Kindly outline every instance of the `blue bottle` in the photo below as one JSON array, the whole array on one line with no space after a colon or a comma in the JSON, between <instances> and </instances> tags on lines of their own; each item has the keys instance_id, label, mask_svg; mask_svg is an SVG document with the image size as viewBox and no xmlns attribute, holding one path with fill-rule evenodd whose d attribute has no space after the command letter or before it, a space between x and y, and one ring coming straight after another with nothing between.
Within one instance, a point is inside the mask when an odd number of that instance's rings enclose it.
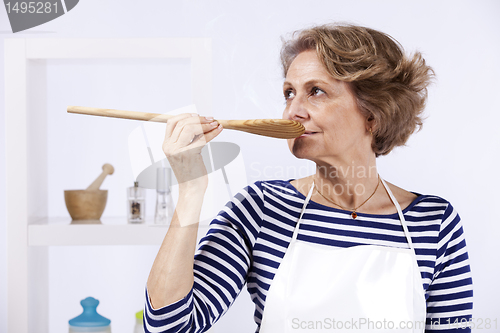
<instances>
[{"instance_id":1,"label":"blue bottle","mask_svg":"<svg viewBox=\"0 0 500 333\"><path fill-rule=\"evenodd\" d=\"M94 333L111 333L111 327L110 325L111 321L97 313L96 309L99 303L97 299L90 297L88 297L80 302L83 308L83 313L73 319L69 320L69 333L91 332Z\"/></svg>"}]
</instances>

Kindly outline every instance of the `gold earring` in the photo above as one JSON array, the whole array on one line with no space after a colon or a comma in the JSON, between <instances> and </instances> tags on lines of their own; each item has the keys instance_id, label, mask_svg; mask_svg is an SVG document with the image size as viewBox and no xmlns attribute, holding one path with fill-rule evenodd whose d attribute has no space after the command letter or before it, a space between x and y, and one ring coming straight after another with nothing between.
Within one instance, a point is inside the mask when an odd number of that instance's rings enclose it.
<instances>
[{"instance_id":1,"label":"gold earring","mask_svg":"<svg viewBox=\"0 0 500 333\"><path fill-rule=\"evenodd\" d=\"M371 126L369 129L370 135L373 135Z\"/></svg>"}]
</instances>

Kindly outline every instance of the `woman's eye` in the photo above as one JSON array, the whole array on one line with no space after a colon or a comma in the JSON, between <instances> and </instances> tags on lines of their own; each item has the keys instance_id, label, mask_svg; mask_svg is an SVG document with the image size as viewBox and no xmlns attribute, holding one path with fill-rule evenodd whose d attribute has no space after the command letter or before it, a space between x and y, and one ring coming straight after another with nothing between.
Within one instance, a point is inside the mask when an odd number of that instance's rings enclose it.
<instances>
[{"instance_id":1,"label":"woman's eye","mask_svg":"<svg viewBox=\"0 0 500 333\"><path fill-rule=\"evenodd\" d=\"M326 93L323 90L317 87L313 87L311 91L311 94L314 95L320 95Z\"/></svg>"},{"instance_id":2,"label":"woman's eye","mask_svg":"<svg viewBox=\"0 0 500 333\"><path fill-rule=\"evenodd\" d=\"M291 99L295 97L295 93L291 90L286 90L284 93L285 100L287 100Z\"/></svg>"}]
</instances>

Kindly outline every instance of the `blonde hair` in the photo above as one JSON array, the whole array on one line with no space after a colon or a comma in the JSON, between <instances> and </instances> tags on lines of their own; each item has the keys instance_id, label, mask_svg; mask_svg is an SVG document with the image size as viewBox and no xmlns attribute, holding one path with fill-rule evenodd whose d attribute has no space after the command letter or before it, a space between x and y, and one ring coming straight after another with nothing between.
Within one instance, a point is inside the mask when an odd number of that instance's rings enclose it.
<instances>
[{"instance_id":1,"label":"blonde hair","mask_svg":"<svg viewBox=\"0 0 500 333\"><path fill-rule=\"evenodd\" d=\"M401 45L391 36L373 29L349 24L332 24L319 26L295 32L290 40L284 41L281 53L281 60L285 77L292 62L299 53L309 50L315 50L326 69L334 78L348 83L356 99L358 107L365 117L374 121L372 148L377 156L388 154L394 147L404 145L411 134L422 127L422 114L427 98L427 87L434 77L434 71L427 65L420 52L416 52L410 57L406 56Z\"/></svg>"}]
</instances>

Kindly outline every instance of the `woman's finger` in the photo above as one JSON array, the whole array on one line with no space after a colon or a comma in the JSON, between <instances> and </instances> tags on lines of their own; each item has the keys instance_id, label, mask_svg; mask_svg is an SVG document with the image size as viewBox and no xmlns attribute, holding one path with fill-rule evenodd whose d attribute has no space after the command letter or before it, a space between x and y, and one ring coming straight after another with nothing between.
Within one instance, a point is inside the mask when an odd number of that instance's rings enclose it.
<instances>
[{"instance_id":1,"label":"woman's finger","mask_svg":"<svg viewBox=\"0 0 500 333\"><path fill-rule=\"evenodd\" d=\"M180 131L177 139L176 144L180 146L180 147L187 146L198 140L206 133L215 129L218 125L217 121L212 121L214 122L203 124L196 123L192 124L188 124L184 125ZM173 133L172 138L175 137Z\"/></svg>"},{"instance_id":2,"label":"woman's finger","mask_svg":"<svg viewBox=\"0 0 500 333\"><path fill-rule=\"evenodd\" d=\"M198 116L196 117L192 117L183 119L178 122L172 132L171 137L172 142L176 142L179 141L180 134L184 132L184 135L187 135L188 132L184 130L188 125L192 127L186 128L190 131L194 130L197 135L203 132L200 126L204 124L208 124L214 120L210 117L204 117ZM192 134L191 139L195 136Z\"/></svg>"},{"instance_id":3,"label":"woman's finger","mask_svg":"<svg viewBox=\"0 0 500 333\"><path fill-rule=\"evenodd\" d=\"M211 131L216 128L218 124L215 120L207 124L201 124L201 125L197 122L185 124L183 123L191 121L188 119L181 119L174 130L174 132L179 132L179 137L178 135L177 141L173 141L176 134L173 133L172 136L165 140L162 146L164 153L168 156L172 156L196 147L192 146L193 142L198 142L204 145L204 134Z\"/></svg>"},{"instance_id":4,"label":"woman's finger","mask_svg":"<svg viewBox=\"0 0 500 333\"><path fill-rule=\"evenodd\" d=\"M194 149L199 148L201 151L201 148L216 137L216 136L220 134L223 129L222 125L221 125L216 126L216 127L200 136L200 137L194 140L193 140L192 144L181 149L182 152L192 149Z\"/></svg>"},{"instance_id":5,"label":"woman's finger","mask_svg":"<svg viewBox=\"0 0 500 333\"><path fill-rule=\"evenodd\" d=\"M197 114L184 113L184 114L177 115L169 119L168 120L167 122L164 141L166 141L170 139L174 130L174 129L181 120L186 118L198 116Z\"/></svg>"},{"instance_id":6,"label":"woman's finger","mask_svg":"<svg viewBox=\"0 0 500 333\"><path fill-rule=\"evenodd\" d=\"M205 133L204 136L205 144L209 142L219 135L223 129L223 128L221 124L218 124L218 125L214 127L214 129L210 131Z\"/></svg>"}]
</instances>

